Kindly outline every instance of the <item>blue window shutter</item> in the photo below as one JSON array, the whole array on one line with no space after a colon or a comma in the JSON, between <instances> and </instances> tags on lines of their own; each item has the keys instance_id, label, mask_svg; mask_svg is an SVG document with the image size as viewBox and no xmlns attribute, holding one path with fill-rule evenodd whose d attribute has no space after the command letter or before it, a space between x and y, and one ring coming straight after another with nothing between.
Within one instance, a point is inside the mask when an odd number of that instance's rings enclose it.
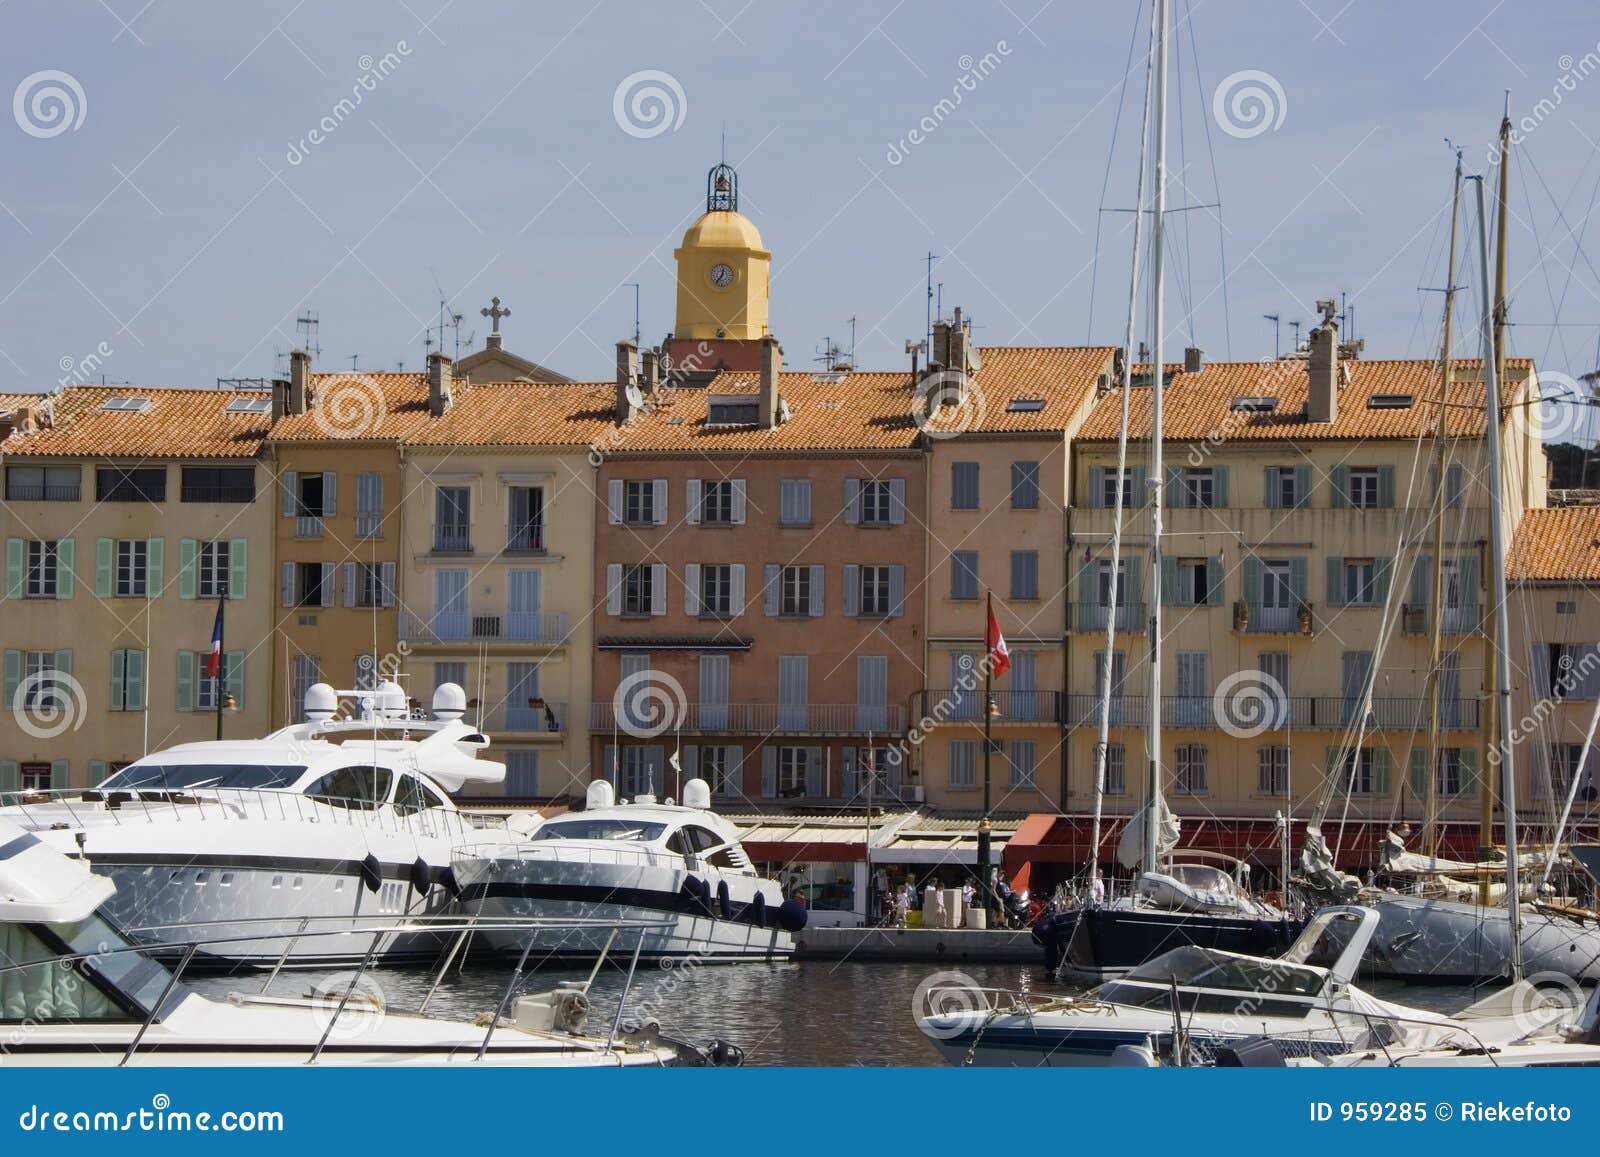
<instances>
[{"instance_id":1,"label":"blue window shutter","mask_svg":"<svg viewBox=\"0 0 1600 1157\"><path fill-rule=\"evenodd\" d=\"M1410 789L1414 797L1420 800L1424 798L1427 790L1427 771L1426 767L1427 753L1425 746L1419 744L1413 746L1410 755L1410 771L1409 775Z\"/></svg>"},{"instance_id":2,"label":"blue window shutter","mask_svg":"<svg viewBox=\"0 0 1600 1157\"><path fill-rule=\"evenodd\" d=\"M1089 490L1088 501L1085 505L1091 508L1101 508L1105 505L1104 500L1104 480L1106 471L1104 467L1095 466L1089 468Z\"/></svg>"},{"instance_id":3,"label":"blue window shutter","mask_svg":"<svg viewBox=\"0 0 1600 1157\"><path fill-rule=\"evenodd\" d=\"M1379 507L1384 508L1393 508L1395 504L1395 468L1391 466L1380 466L1378 471L1379 491Z\"/></svg>"},{"instance_id":4,"label":"blue window shutter","mask_svg":"<svg viewBox=\"0 0 1600 1157\"><path fill-rule=\"evenodd\" d=\"M1327 571L1327 583L1326 602L1331 607L1340 607L1344 605L1343 590L1343 575L1344 561L1342 557L1329 556L1326 561Z\"/></svg>"},{"instance_id":5,"label":"blue window shutter","mask_svg":"<svg viewBox=\"0 0 1600 1157\"><path fill-rule=\"evenodd\" d=\"M1148 474L1147 469L1142 466L1137 466L1132 469L1133 494L1131 506L1136 509L1143 509L1147 503L1148 494L1147 490Z\"/></svg>"},{"instance_id":6,"label":"blue window shutter","mask_svg":"<svg viewBox=\"0 0 1600 1157\"><path fill-rule=\"evenodd\" d=\"M1295 504L1297 508L1308 508L1311 504L1311 498L1310 483L1311 479L1309 466L1296 466L1294 472Z\"/></svg>"},{"instance_id":7,"label":"blue window shutter","mask_svg":"<svg viewBox=\"0 0 1600 1157\"><path fill-rule=\"evenodd\" d=\"M1261 566L1259 558L1252 554L1244 556L1243 564L1244 598L1247 604L1252 603L1259 604L1261 599Z\"/></svg>"},{"instance_id":8,"label":"blue window shutter","mask_svg":"<svg viewBox=\"0 0 1600 1157\"><path fill-rule=\"evenodd\" d=\"M766 564L764 570L764 585L763 598L765 615L776 616L780 613L781 580L781 566L777 564Z\"/></svg>"},{"instance_id":9,"label":"blue window shutter","mask_svg":"<svg viewBox=\"0 0 1600 1157\"><path fill-rule=\"evenodd\" d=\"M1166 468L1165 505L1169 508L1185 508L1190 505L1188 497L1182 484L1183 478L1182 469L1175 465L1170 465Z\"/></svg>"},{"instance_id":10,"label":"blue window shutter","mask_svg":"<svg viewBox=\"0 0 1600 1157\"><path fill-rule=\"evenodd\" d=\"M894 564L889 569L889 589L890 612L891 617L904 617L905 588L905 567L901 564Z\"/></svg>"},{"instance_id":11,"label":"blue window shutter","mask_svg":"<svg viewBox=\"0 0 1600 1157\"><path fill-rule=\"evenodd\" d=\"M847 525L857 525L860 520L860 496L861 480L856 478L847 478L844 483L845 487L844 520Z\"/></svg>"},{"instance_id":12,"label":"blue window shutter","mask_svg":"<svg viewBox=\"0 0 1600 1157\"><path fill-rule=\"evenodd\" d=\"M1344 508L1350 506L1348 485L1349 477L1349 467L1340 465L1335 467L1331 473L1331 505L1336 508Z\"/></svg>"},{"instance_id":13,"label":"blue window shutter","mask_svg":"<svg viewBox=\"0 0 1600 1157\"><path fill-rule=\"evenodd\" d=\"M1207 605L1212 606L1220 606L1224 604L1225 590L1225 573L1223 556L1219 555L1207 561L1208 578Z\"/></svg>"},{"instance_id":14,"label":"blue window shutter","mask_svg":"<svg viewBox=\"0 0 1600 1157\"><path fill-rule=\"evenodd\" d=\"M854 564L846 564L844 568L844 583L842 595L843 607L843 614L848 617L859 615L859 566Z\"/></svg>"},{"instance_id":15,"label":"blue window shutter","mask_svg":"<svg viewBox=\"0 0 1600 1157\"><path fill-rule=\"evenodd\" d=\"M1431 600L1431 555L1422 555L1414 560L1411 576L1407 604L1419 609L1427 609Z\"/></svg>"},{"instance_id":16,"label":"blue window shutter","mask_svg":"<svg viewBox=\"0 0 1600 1157\"><path fill-rule=\"evenodd\" d=\"M1165 606L1170 606L1176 604L1177 592L1177 559L1169 555L1163 555L1161 560L1162 568L1162 592L1161 603Z\"/></svg>"},{"instance_id":17,"label":"blue window shutter","mask_svg":"<svg viewBox=\"0 0 1600 1157\"><path fill-rule=\"evenodd\" d=\"M1446 472L1445 493L1445 499L1447 507L1456 508L1462 504L1464 487L1464 470L1461 464L1449 465Z\"/></svg>"},{"instance_id":18,"label":"blue window shutter","mask_svg":"<svg viewBox=\"0 0 1600 1157\"><path fill-rule=\"evenodd\" d=\"M102 760L89 760L88 765L89 777L88 786L92 787L97 786L109 775L109 762Z\"/></svg>"},{"instance_id":19,"label":"blue window shutter","mask_svg":"<svg viewBox=\"0 0 1600 1157\"><path fill-rule=\"evenodd\" d=\"M890 491L890 525L903 525L906 517L906 483L904 479L891 479L889 483Z\"/></svg>"},{"instance_id":20,"label":"blue window shutter","mask_svg":"<svg viewBox=\"0 0 1600 1157\"><path fill-rule=\"evenodd\" d=\"M1307 559L1303 556L1298 556L1291 559L1291 589L1296 599L1302 603L1307 602Z\"/></svg>"},{"instance_id":21,"label":"blue window shutter","mask_svg":"<svg viewBox=\"0 0 1600 1157\"><path fill-rule=\"evenodd\" d=\"M0 760L0 792L14 792L20 790L20 765L18 761L12 760Z\"/></svg>"},{"instance_id":22,"label":"blue window shutter","mask_svg":"<svg viewBox=\"0 0 1600 1157\"><path fill-rule=\"evenodd\" d=\"M805 788L806 795L814 798L819 797L823 794L822 783L822 772L823 752L821 747L806 747Z\"/></svg>"},{"instance_id":23,"label":"blue window shutter","mask_svg":"<svg viewBox=\"0 0 1600 1157\"><path fill-rule=\"evenodd\" d=\"M809 612L811 617L820 617L824 614L825 600L825 566L820 564L810 565L810 599Z\"/></svg>"},{"instance_id":24,"label":"blue window shutter","mask_svg":"<svg viewBox=\"0 0 1600 1157\"><path fill-rule=\"evenodd\" d=\"M297 473L293 471L286 471L280 475L281 517L295 517L298 508L297 491Z\"/></svg>"},{"instance_id":25,"label":"blue window shutter","mask_svg":"<svg viewBox=\"0 0 1600 1157\"><path fill-rule=\"evenodd\" d=\"M1214 506L1218 508L1225 508L1229 506L1229 471L1227 466L1217 466L1213 468L1214 490Z\"/></svg>"},{"instance_id":26,"label":"blue window shutter","mask_svg":"<svg viewBox=\"0 0 1600 1157\"><path fill-rule=\"evenodd\" d=\"M125 652L125 709L135 711L145 710L147 706L146 683L148 656L143 649L130 649Z\"/></svg>"},{"instance_id":27,"label":"blue window shutter","mask_svg":"<svg viewBox=\"0 0 1600 1157\"><path fill-rule=\"evenodd\" d=\"M1264 507L1268 508L1279 508L1281 494L1277 485L1280 467L1264 467L1263 476Z\"/></svg>"},{"instance_id":28,"label":"blue window shutter","mask_svg":"<svg viewBox=\"0 0 1600 1157\"><path fill-rule=\"evenodd\" d=\"M1393 565L1393 559L1388 557L1375 558L1374 573L1375 601L1381 606L1387 603L1390 590Z\"/></svg>"},{"instance_id":29,"label":"blue window shutter","mask_svg":"<svg viewBox=\"0 0 1600 1157\"><path fill-rule=\"evenodd\" d=\"M15 649L5 649L4 654L3 693L3 703L0 703L0 710L12 711L22 676L22 651Z\"/></svg>"},{"instance_id":30,"label":"blue window shutter","mask_svg":"<svg viewBox=\"0 0 1600 1157\"><path fill-rule=\"evenodd\" d=\"M64 790L70 786L69 762L63 758L50 761L50 787L52 791Z\"/></svg>"},{"instance_id":31,"label":"blue window shutter","mask_svg":"<svg viewBox=\"0 0 1600 1157\"><path fill-rule=\"evenodd\" d=\"M761 792L764 798L775 798L777 794L777 748L768 744L762 748Z\"/></svg>"},{"instance_id":32,"label":"blue window shutter","mask_svg":"<svg viewBox=\"0 0 1600 1157\"><path fill-rule=\"evenodd\" d=\"M1142 567L1138 565L1129 565L1124 568L1121 580L1122 595L1121 600L1127 607L1132 608L1132 614L1141 615L1139 608L1142 600Z\"/></svg>"}]
</instances>

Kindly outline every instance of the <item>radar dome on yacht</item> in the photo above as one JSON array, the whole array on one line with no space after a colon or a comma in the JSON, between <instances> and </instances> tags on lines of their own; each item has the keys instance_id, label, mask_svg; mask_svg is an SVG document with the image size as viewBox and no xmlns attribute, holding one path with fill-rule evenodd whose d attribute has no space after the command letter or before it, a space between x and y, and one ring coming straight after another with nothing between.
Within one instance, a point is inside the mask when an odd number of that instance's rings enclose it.
<instances>
[{"instance_id":1,"label":"radar dome on yacht","mask_svg":"<svg viewBox=\"0 0 1600 1157\"><path fill-rule=\"evenodd\" d=\"M330 684L320 682L312 685L307 689L305 699L305 714L308 721L315 722L326 722L334 716L338 709L338 694Z\"/></svg>"},{"instance_id":2,"label":"radar dome on yacht","mask_svg":"<svg viewBox=\"0 0 1600 1157\"><path fill-rule=\"evenodd\" d=\"M466 693L460 685L446 682L438 686L434 693L432 703L432 713L441 720L456 720L464 715L467 705Z\"/></svg>"},{"instance_id":3,"label":"radar dome on yacht","mask_svg":"<svg viewBox=\"0 0 1600 1157\"><path fill-rule=\"evenodd\" d=\"M709 785L704 779L694 778L684 782L682 792L683 806L700 810L709 810L711 806L711 793Z\"/></svg>"},{"instance_id":4,"label":"radar dome on yacht","mask_svg":"<svg viewBox=\"0 0 1600 1157\"><path fill-rule=\"evenodd\" d=\"M586 809L600 809L615 806L615 793L611 784L603 780L597 780L590 783L586 791L585 802Z\"/></svg>"},{"instance_id":5,"label":"radar dome on yacht","mask_svg":"<svg viewBox=\"0 0 1600 1157\"><path fill-rule=\"evenodd\" d=\"M375 699L377 709L382 712L405 712L408 706L408 700L404 690L399 684L386 679L376 688Z\"/></svg>"}]
</instances>

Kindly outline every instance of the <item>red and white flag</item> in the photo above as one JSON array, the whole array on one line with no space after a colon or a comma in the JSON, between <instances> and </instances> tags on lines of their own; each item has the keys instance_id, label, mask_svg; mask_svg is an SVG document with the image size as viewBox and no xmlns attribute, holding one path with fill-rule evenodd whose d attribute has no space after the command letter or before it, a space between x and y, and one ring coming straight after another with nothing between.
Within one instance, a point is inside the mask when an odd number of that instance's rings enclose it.
<instances>
[{"instance_id":1,"label":"red and white flag","mask_svg":"<svg viewBox=\"0 0 1600 1157\"><path fill-rule=\"evenodd\" d=\"M209 652L206 661L206 677L215 679L218 675L221 658L223 639L223 609L219 600Z\"/></svg>"},{"instance_id":2,"label":"red and white flag","mask_svg":"<svg viewBox=\"0 0 1600 1157\"><path fill-rule=\"evenodd\" d=\"M992 677L1003 677L1010 669L1009 649L991 604L988 610L988 618L985 635L985 641Z\"/></svg>"}]
</instances>

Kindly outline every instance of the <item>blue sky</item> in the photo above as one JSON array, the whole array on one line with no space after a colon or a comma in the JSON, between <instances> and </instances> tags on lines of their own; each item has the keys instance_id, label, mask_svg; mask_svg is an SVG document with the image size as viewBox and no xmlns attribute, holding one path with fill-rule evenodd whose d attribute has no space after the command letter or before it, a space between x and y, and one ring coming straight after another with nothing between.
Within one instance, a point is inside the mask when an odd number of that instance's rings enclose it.
<instances>
[{"instance_id":1,"label":"blue sky","mask_svg":"<svg viewBox=\"0 0 1600 1157\"><path fill-rule=\"evenodd\" d=\"M90 357L111 380L186 385L281 372L302 309L319 311L323 368L418 368L441 287L481 346L490 295L508 302L507 347L581 379L609 375L614 341L632 332L634 282L639 282L645 340L659 340L673 321L672 249L696 212L724 129L749 213L774 253L773 324L792 367L809 365L825 336L844 343L856 317L860 365L898 367L924 321L923 254L937 252L945 307L965 306L985 343L1121 342L1128 215L1099 213L1119 101L1124 110L1106 205L1132 203L1141 65L1122 89L1136 6L1063 0L967 0L961 3L577 2L526 4L431 0L223 5L167 0L11 0L1 8L0 89L24 88L0 167L0 368L7 388L45 389ZM1585 230L1600 174L1600 74L1570 81L1600 42L1600 11L1591 3L1174 0L1173 202L1209 205L1174 219L1171 341L1195 340L1214 358L1271 354L1270 313L1308 322L1314 298L1350 292L1369 356L1428 355L1436 339L1439 286L1452 137L1481 171L1507 86L1519 117L1559 90L1560 104L1539 114L1512 171L1513 349L1574 375L1594 369L1600 326L1600 228ZM1214 93L1224 78L1254 70L1276 82L1274 126L1254 136L1229 135L1214 115ZM618 124L613 100L623 79L645 71L668 74L669 124ZM74 105L70 128L29 106L24 81L48 70L68 74L82 95L45 76ZM335 110L388 53L393 63L353 109ZM1090 330L1090 286L1098 218L1102 251ZM319 144L307 136L327 116L336 124ZM1224 316L1219 241L1230 265ZM936 127L906 148L924 117ZM936 107L960 87L959 107Z\"/></svg>"}]
</instances>

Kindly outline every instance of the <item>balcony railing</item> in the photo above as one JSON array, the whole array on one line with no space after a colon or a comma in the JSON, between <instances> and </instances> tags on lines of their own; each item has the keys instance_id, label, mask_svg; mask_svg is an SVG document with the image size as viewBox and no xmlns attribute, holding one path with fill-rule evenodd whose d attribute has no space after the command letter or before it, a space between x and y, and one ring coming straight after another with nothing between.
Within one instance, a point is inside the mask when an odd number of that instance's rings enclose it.
<instances>
[{"instance_id":1,"label":"balcony railing","mask_svg":"<svg viewBox=\"0 0 1600 1157\"><path fill-rule=\"evenodd\" d=\"M496 707L487 714L483 723L483 729L493 733L512 733L536 735L562 735L566 732L567 704L546 700L541 704L528 705L507 703Z\"/></svg>"},{"instance_id":2,"label":"balcony railing","mask_svg":"<svg viewBox=\"0 0 1600 1157\"><path fill-rule=\"evenodd\" d=\"M1056 724L1062 720L1062 692L1046 690L1024 691L991 691L998 713L994 718L994 725ZM949 689L932 689L921 692L921 712L924 717L961 722L982 720L982 689L973 690Z\"/></svg>"},{"instance_id":3,"label":"balcony railing","mask_svg":"<svg viewBox=\"0 0 1600 1157\"><path fill-rule=\"evenodd\" d=\"M383 517L381 513L357 512L355 519L355 532L358 537L365 538L374 538L382 536Z\"/></svg>"},{"instance_id":4,"label":"balcony railing","mask_svg":"<svg viewBox=\"0 0 1600 1157\"><path fill-rule=\"evenodd\" d=\"M1242 629L1248 633L1281 634L1309 634L1313 623L1311 606L1305 602L1295 606L1267 605L1255 601L1235 604L1236 630L1240 625L1238 619L1243 616Z\"/></svg>"},{"instance_id":5,"label":"balcony railing","mask_svg":"<svg viewBox=\"0 0 1600 1157\"><path fill-rule=\"evenodd\" d=\"M255 498L255 488L253 484L228 485L224 484L183 483L180 489L180 500L186 503L215 503L240 504L253 502Z\"/></svg>"},{"instance_id":6,"label":"balcony railing","mask_svg":"<svg viewBox=\"0 0 1600 1157\"><path fill-rule=\"evenodd\" d=\"M566 612L500 612L482 613L462 611L428 613L403 611L400 618L400 637L409 642L434 643L484 641L558 643L567 639L569 619Z\"/></svg>"},{"instance_id":7,"label":"balcony railing","mask_svg":"<svg viewBox=\"0 0 1600 1157\"><path fill-rule=\"evenodd\" d=\"M902 734L905 728L905 709L902 705L870 706L851 704L687 703L679 721L675 706L669 708L670 720L645 717L643 708L638 719L630 719L625 711L620 717L613 701L591 703L590 726L596 733L630 729L660 733L664 721L667 729L707 733L775 735L887 735Z\"/></svg>"},{"instance_id":8,"label":"balcony railing","mask_svg":"<svg viewBox=\"0 0 1600 1157\"><path fill-rule=\"evenodd\" d=\"M295 525L295 538L320 538L323 534L323 519L319 516L301 514L296 516Z\"/></svg>"},{"instance_id":9,"label":"balcony railing","mask_svg":"<svg viewBox=\"0 0 1600 1157\"><path fill-rule=\"evenodd\" d=\"M1252 733L1260 726L1269 731L1287 728L1342 730L1361 724L1359 704L1346 698L1290 696L1266 717L1228 715L1228 727ZM1372 730L1409 732L1427 729L1429 719L1426 698L1374 698L1363 725ZM1221 725L1214 696L1163 696L1162 726L1177 728L1209 728ZM1140 727L1149 723L1148 696L1124 695L1111 697L1109 721L1114 726ZM1442 704L1441 725L1444 729L1475 730L1479 725L1479 702L1471 699L1451 699ZM1071 725L1099 724L1101 716L1101 697L1097 694L1075 693L1065 696L1065 721ZM1231 710L1224 703L1222 712Z\"/></svg>"},{"instance_id":10,"label":"balcony railing","mask_svg":"<svg viewBox=\"0 0 1600 1157\"><path fill-rule=\"evenodd\" d=\"M1445 634L1470 634L1479 631L1483 621L1481 609L1475 603L1458 606L1447 606L1444 610L1441 623L1441 631ZM1432 628L1432 617L1427 607L1407 604L1402 607L1403 630L1409 634L1428 634Z\"/></svg>"},{"instance_id":11,"label":"balcony railing","mask_svg":"<svg viewBox=\"0 0 1600 1157\"><path fill-rule=\"evenodd\" d=\"M11 501L78 501L81 496L81 484L34 484L8 483L7 488L7 498Z\"/></svg>"},{"instance_id":12,"label":"balcony railing","mask_svg":"<svg viewBox=\"0 0 1600 1157\"><path fill-rule=\"evenodd\" d=\"M435 528L432 548L435 552L468 553L472 551L470 528L455 526L441 526Z\"/></svg>"},{"instance_id":13,"label":"balcony railing","mask_svg":"<svg viewBox=\"0 0 1600 1157\"><path fill-rule=\"evenodd\" d=\"M1073 618L1077 631L1104 631L1112 608L1097 602L1075 603ZM1121 604L1115 608L1115 630L1124 633L1141 633L1146 623L1146 606L1143 602Z\"/></svg>"},{"instance_id":14,"label":"balcony railing","mask_svg":"<svg viewBox=\"0 0 1600 1157\"><path fill-rule=\"evenodd\" d=\"M535 524L516 528L508 536L506 550L513 552L533 552L545 550L545 536L542 524Z\"/></svg>"}]
</instances>

